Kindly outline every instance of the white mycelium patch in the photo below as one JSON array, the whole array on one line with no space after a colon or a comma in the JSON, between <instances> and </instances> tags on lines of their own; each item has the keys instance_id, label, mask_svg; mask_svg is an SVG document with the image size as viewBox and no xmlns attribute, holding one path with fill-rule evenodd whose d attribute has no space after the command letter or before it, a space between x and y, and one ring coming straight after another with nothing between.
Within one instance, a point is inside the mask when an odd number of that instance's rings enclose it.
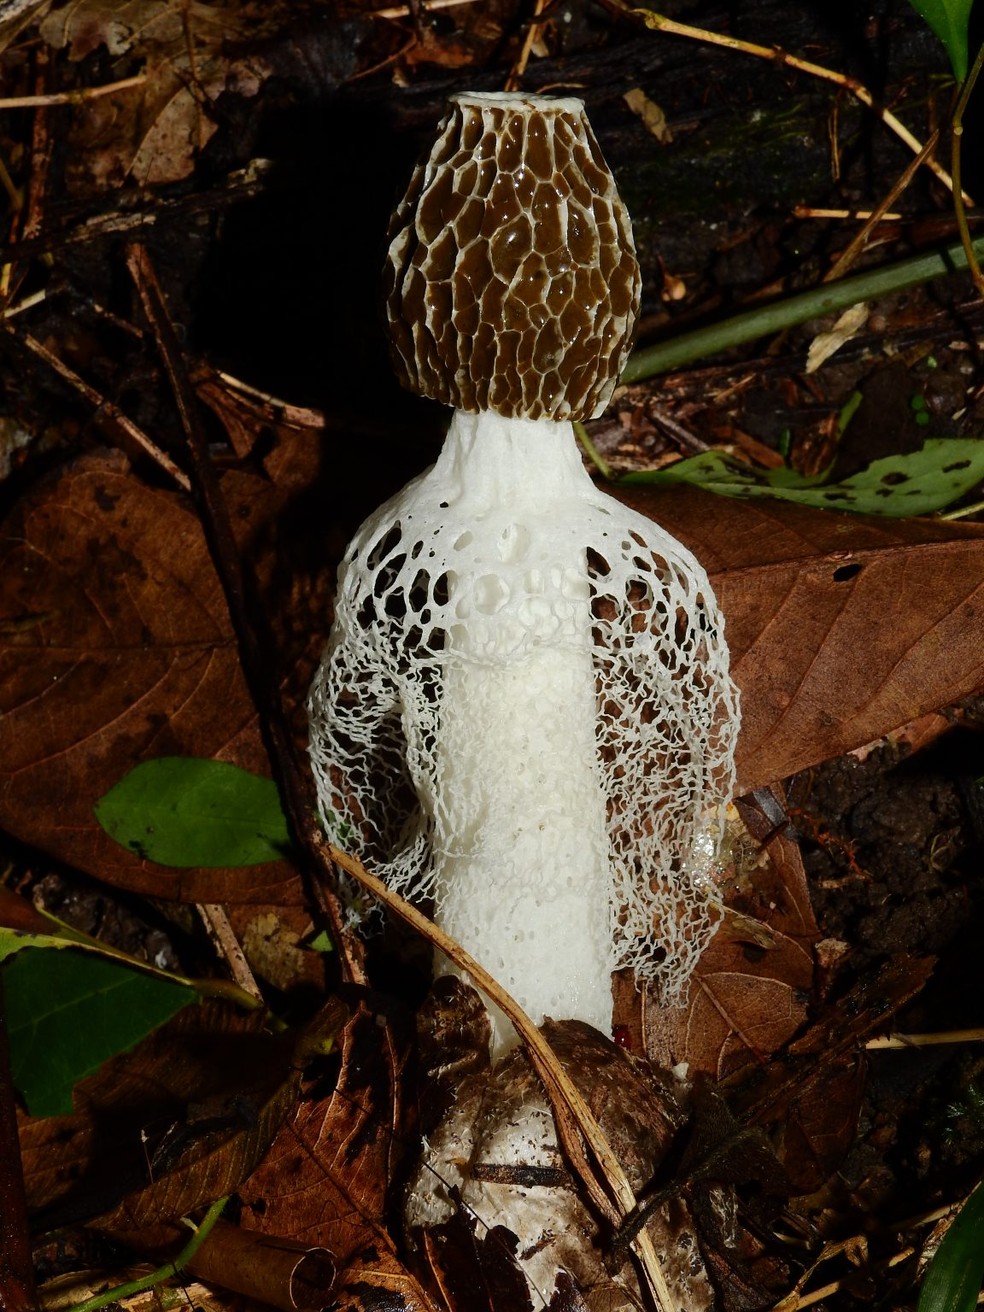
<instances>
[{"instance_id":1,"label":"white mycelium patch","mask_svg":"<svg viewBox=\"0 0 984 1312\"><path fill-rule=\"evenodd\" d=\"M718 827L732 784L738 716L720 615L703 571L691 554L657 526L596 489L583 469L569 423L457 412L438 463L371 516L358 532L341 565L334 632L311 694L311 750L326 827L334 843L357 851L398 893L433 901L435 920L491 971L534 1019L578 1017L608 1033L611 1019L610 971L628 965L672 997L683 987L720 914L716 887L692 858L697 844Z\"/></svg>"}]
</instances>

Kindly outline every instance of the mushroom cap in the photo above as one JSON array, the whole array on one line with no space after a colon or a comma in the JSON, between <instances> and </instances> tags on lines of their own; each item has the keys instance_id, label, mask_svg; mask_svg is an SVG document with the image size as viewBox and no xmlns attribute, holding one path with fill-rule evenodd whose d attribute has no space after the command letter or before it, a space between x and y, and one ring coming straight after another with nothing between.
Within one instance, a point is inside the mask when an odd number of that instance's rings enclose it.
<instances>
[{"instance_id":1,"label":"mushroom cap","mask_svg":"<svg viewBox=\"0 0 984 1312\"><path fill-rule=\"evenodd\" d=\"M605 408L625 363L639 306L641 282L628 215L578 100L505 94L472 94L453 97L430 156L419 164L392 221L384 285L396 372L407 388L468 412L492 410L508 418L565 420L595 417Z\"/></svg>"}]
</instances>

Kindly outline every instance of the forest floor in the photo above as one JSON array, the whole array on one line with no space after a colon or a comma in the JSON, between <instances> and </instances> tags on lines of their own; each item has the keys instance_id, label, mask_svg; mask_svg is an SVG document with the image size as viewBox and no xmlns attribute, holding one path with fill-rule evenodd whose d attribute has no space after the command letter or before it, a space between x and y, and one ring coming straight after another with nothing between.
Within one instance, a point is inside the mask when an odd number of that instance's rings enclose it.
<instances>
[{"instance_id":1,"label":"forest floor","mask_svg":"<svg viewBox=\"0 0 984 1312\"><path fill-rule=\"evenodd\" d=\"M397 1216L415 1135L413 1012L427 994L427 947L393 925L366 947L369 991L338 983L339 957L309 947L325 918L305 860L226 868L157 866L105 835L92 808L137 763L162 756L217 758L269 777L273 694L255 704L257 670L282 692L287 727L273 749L304 761L304 699L329 631L334 566L362 517L434 459L445 419L439 407L402 395L391 377L376 295L389 212L453 90L519 88L580 94L634 219L644 286L639 345L646 348L817 285L906 168L912 153L843 88L741 53L649 31L608 5L490 0L417 13L356 5L75 1L0 7L0 71L0 136L0 180L8 200L0 278L0 445L5 523L0 546L0 827L7 833L2 891L165 971L223 977L239 943L267 1002L290 1035L314 1016L335 1018L338 1056L303 1062L256 1017L228 1018L215 999L179 1017L82 1084L71 1115L17 1115L28 1198L0 1204L10 1251L0 1266L0 1307L31 1306L23 1249L37 1279L113 1284L173 1250L177 1220L233 1193L222 1248L265 1234L335 1255L334 1307L519 1309L513 1267L457 1232L455 1264L408 1254ZM616 991L617 1037L631 1056L687 1071L692 1116L661 1169L690 1214L720 1308L914 1308L927 1258L981 1175L984 1161L984 900L980 876L984 842L984 534L973 488L947 506L962 517L887 518L619 480L719 451L761 477L781 467L836 483L935 441L984 434L984 302L967 274L954 273L869 298L835 352L811 369L808 352L839 314L820 315L626 384L587 433L617 495L657 517L704 562L723 609L745 716L722 879L729 911L684 1003L671 1009L627 986ZM662 10L677 20L788 50L861 79L923 140L946 121L953 90L943 50L903 0L867 6L679 0ZM958 242L950 193L922 168L866 238L852 275ZM191 396L247 575L241 613L228 600L229 543L216 545L213 501L187 494L197 475L180 398ZM222 1292L222 1253L178 1294L207 1309L296 1300L295 1257L265 1285L248 1262L236 1297ZM984 196L979 110L972 106L965 143L967 191ZM239 658L243 615L258 636L246 677ZM289 1143L316 1164L310 1182ZM2 901L0 926L24 926Z\"/></svg>"}]
</instances>

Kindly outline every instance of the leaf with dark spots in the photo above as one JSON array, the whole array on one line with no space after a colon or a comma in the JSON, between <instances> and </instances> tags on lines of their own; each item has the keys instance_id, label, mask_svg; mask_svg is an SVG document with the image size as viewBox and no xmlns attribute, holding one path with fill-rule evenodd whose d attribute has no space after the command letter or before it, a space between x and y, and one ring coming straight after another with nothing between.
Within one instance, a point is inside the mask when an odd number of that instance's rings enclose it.
<instances>
[{"instance_id":1,"label":"leaf with dark spots","mask_svg":"<svg viewBox=\"0 0 984 1312\"><path fill-rule=\"evenodd\" d=\"M984 527L918 520L878 520L759 500L741 503L680 486L674 489L615 488L616 494L685 542L707 569L725 617L733 673L742 693L742 727L738 748L739 791L746 792L874 740L925 713L954 703L984 685ZM849 578L835 574L845 566L859 566Z\"/></svg>"}]
</instances>

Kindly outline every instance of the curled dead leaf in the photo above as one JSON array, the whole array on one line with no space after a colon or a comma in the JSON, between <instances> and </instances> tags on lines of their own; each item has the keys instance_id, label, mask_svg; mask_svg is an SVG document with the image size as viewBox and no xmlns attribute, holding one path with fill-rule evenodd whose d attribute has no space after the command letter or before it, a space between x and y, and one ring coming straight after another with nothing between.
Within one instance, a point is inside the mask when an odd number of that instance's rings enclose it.
<instances>
[{"instance_id":1,"label":"curled dead leaf","mask_svg":"<svg viewBox=\"0 0 984 1312\"><path fill-rule=\"evenodd\" d=\"M188 1265L189 1270L203 1280L245 1295L281 1312L321 1312L338 1272L331 1256L322 1248L312 1247L269 1235L259 1235L220 1220Z\"/></svg>"}]
</instances>

